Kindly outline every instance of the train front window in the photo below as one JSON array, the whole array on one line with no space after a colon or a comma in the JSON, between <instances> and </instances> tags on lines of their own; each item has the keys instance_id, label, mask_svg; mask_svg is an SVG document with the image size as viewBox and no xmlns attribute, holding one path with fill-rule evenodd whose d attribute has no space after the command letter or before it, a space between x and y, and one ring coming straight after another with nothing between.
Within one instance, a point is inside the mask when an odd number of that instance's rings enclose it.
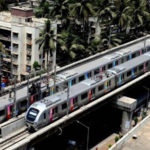
<instances>
[{"instance_id":1,"label":"train front window","mask_svg":"<svg viewBox=\"0 0 150 150\"><path fill-rule=\"evenodd\" d=\"M28 113L27 115L27 119L30 121L34 121L35 120L37 115L38 115L39 111L39 110L32 108L31 108Z\"/></svg>"}]
</instances>

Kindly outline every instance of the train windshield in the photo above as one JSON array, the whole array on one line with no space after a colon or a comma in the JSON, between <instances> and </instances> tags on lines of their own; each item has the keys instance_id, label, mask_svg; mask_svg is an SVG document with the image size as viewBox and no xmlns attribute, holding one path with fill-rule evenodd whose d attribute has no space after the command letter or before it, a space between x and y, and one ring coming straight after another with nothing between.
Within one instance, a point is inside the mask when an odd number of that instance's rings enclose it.
<instances>
[{"instance_id":1,"label":"train windshield","mask_svg":"<svg viewBox=\"0 0 150 150\"><path fill-rule=\"evenodd\" d=\"M32 121L34 121L35 120L37 115L38 115L39 112L40 111L34 108L30 108L30 110L28 112L27 116L27 120Z\"/></svg>"}]
</instances>

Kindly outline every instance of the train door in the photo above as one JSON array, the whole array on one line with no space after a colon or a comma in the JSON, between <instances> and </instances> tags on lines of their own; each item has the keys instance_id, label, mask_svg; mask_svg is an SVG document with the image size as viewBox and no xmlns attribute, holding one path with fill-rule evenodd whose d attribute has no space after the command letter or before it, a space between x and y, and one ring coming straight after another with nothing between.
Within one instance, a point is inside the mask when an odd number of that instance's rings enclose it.
<instances>
[{"instance_id":1,"label":"train door","mask_svg":"<svg viewBox=\"0 0 150 150\"><path fill-rule=\"evenodd\" d=\"M70 101L70 111L73 112L74 108L74 98L71 98Z\"/></svg>"},{"instance_id":2,"label":"train door","mask_svg":"<svg viewBox=\"0 0 150 150\"><path fill-rule=\"evenodd\" d=\"M144 72L146 72L146 63L144 63Z\"/></svg>"},{"instance_id":3,"label":"train door","mask_svg":"<svg viewBox=\"0 0 150 150\"><path fill-rule=\"evenodd\" d=\"M129 60L133 59L132 58L132 54L129 54Z\"/></svg>"},{"instance_id":4,"label":"train door","mask_svg":"<svg viewBox=\"0 0 150 150\"><path fill-rule=\"evenodd\" d=\"M50 123L53 122L53 108L50 108Z\"/></svg>"},{"instance_id":5,"label":"train door","mask_svg":"<svg viewBox=\"0 0 150 150\"><path fill-rule=\"evenodd\" d=\"M54 87L50 87L50 95L53 95L54 93Z\"/></svg>"},{"instance_id":6,"label":"train door","mask_svg":"<svg viewBox=\"0 0 150 150\"><path fill-rule=\"evenodd\" d=\"M117 66L116 65L116 61L113 61L113 67Z\"/></svg>"},{"instance_id":7,"label":"train door","mask_svg":"<svg viewBox=\"0 0 150 150\"><path fill-rule=\"evenodd\" d=\"M13 105L8 105L7 108L7 119L10 119L13 115Z\"/></svg>"},{"instance_id":8,"label":"train door","mask_svg":"<svg viewBox=\"0 0 150 150\"><path fill-rule=\"evenodd\" d=\"M119 77L119 86L123 85L122 84L122 74L120 74Z\"/></svg>"},{"instance_id":9,"label":"train door","mask_svg":"<svg viewBox=\"0 0 150 150\"><path fill-rule=\"evenodd\" d=\"M91 89L89 91L89 101L90 101L95 98L95 88Z\"/></svg>"},{"instance_id":10,"label":"train door","mask_svg":"<svg viewBox=\"0 0 150 150\"><path fill-rule=\"evenodd\" d=\"M132 72L132 79L135 78L135 69L133 67Z\"/></svg>"},{"instance_id":11,"label":"train door","mask_svg":"<svg viewBox=\"0 0 150 150\"><path fill-rule=\"evenodd\" d=\"M105 81L104 86L104 92L106 93L108 90L108 81Z\"/></svg>"}]
</instances>

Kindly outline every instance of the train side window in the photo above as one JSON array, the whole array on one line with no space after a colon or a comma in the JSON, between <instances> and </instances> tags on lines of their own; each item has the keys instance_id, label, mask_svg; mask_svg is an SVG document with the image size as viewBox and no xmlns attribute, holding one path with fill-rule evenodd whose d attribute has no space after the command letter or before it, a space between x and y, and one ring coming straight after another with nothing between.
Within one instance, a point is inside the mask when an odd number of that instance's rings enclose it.
<instances>
[{"instance_id":1,"label":"train side window","mask_svg":"<svg viewBox=\"0 0 150 150\"><path fill-rule=\"evenodd\" d=\"M136 53L133 53L132 56L132 58L135 58L136 57Z\"/></svg>"},{"instance_id":2,"label":"train side window","mask_svg":"<svg viewBox=\"0 0 150 150\"><path fill-rule=\"evenodd\" d=\"M72 85L76 84L76 79L73 79L72 81Z\"/></svg>"},{"instance_id":3,"label":"train side window","mask_svg":"<svg viewBox=\"0 0 150 150\"><path fill-rule=\"evenodd\" d=\"M100 85L98 88L98 91L100 91L104 89L104 85Z\"/></svg>"},{"instance_id":4,"label":"train side window","mask_svg":"<svg viewBox=\"0 0 150 150\"><path fill-rule=\"evenodd\" d=\"M124 74L122 74L122 81L124 78Z\"/></svg>"},{"instance_id":5,"label":"train side window","mask_svg":"<svg viewBox=\"0 0 150 150\"><path fill-rule=\"evenodd\" d=\"M134 72L137 73L137 68L134 68Z\"/></svg>"},{"instance_id":6,"label":"train side window","mask_svg":"<svg viewBox=\"0 0 150 150\"><path fill-rule=\"evenodd\" d=\"M118 59L116 62L116 65L118 65Z\"/></svg>"},{"instance_id":7,"label":"train side window","mask_svg":"<svg viewBox=\"0 0 150 150\"><path fill-rule=\"evenodd\" d=\"M112 68L112 63L111 63L109 64L108 65L108 69Z\"/></svg>"},{"instance_id":8,"label":"train side window","mask_svg":"<svg viewBox=\"0 0 150 150\"><path fill-rule=\"evenodd\" d=\"M56 92L60 91L59 90L59 86L56 86Z\"/></svg>"},{"instance_id":9,"label":"train side window","mask_svg":"<svg viewBox=\"0 0 150 150\"><path fill-rule=\"evenodd\" d=\"M44 115L44 119L46 119L46 113L44 111L43 117Z\"/></svg>"},{"instance_id":10,"label":"train side window","mask_svg":"<svg viewBox=\"0 0 150 150\"><path fill-rule=\"evenodd\" d=\"M4 110L0 110L0 116L6 115L5 114L5 110L3 109Z\"/></svg>"},{"instance_id":11,"label":"train side window","mask_svg":"<svg viewBox=\"0 0 150 150\"><path fill-rule=\"evenodd\" d=\"M62 104L62 110L66 108L67 108L67 103L63 103L65 104Z\"/></svg>"},{"instance_id":12,"label":"train side window","mask_svg":"<svg viewBox=\"0 0 150 150\"><path fill-rule=\"evenodd\" d=\"M83 81L85 79L84 75L83 75L79 77L79 82Z\"/></svg>"},{"instance_id":13,"label":"train side window","mask_svg":"<svg viewBox=\"0 0 150 150\"><path fill-rule=\"evenodd\" d=\"M104 72L106 69L106 67L104 65L102 69Z\"/></svg>"},{"instance_id":14,"label":"train side window","mask_svg":"<svg viewBox=\"0 0 150 150\"><path fill-rule=\"evenodd\" d=\"M95 94L95 88L91 90L91 94Z\"/></svg>"},{"instance_id":15,"label":"train side window","mask_svg":"<svg viewBox=\"0 0 150 150\"><path fill-rule=\"evenodd\" d=\"M24 100L20 102L20 106L23 107L27 105L27 100Z\"/></svg>"},{"instance_id":16,"label":"train side window","mask_svg":"<svg viewBox=\"0 0 150 150\"><path fill-rule=\"evenodd\" d=\"M146 68L148 66L148 62L146 62Z\"/></svg>"},{"instance_id":17,"label":"train side window","mask_svg":"<svg viewBox=\"0 0 150 150\"><path fill-rule=\"evenodd\" d=\"M128 71L127 74L127 76L130 76L131 75L131 71Z\"/></svg>"},{"instance_id":18,"label":"train side window","mask_svg":"<svg viewBox=\"0 0 150 150\"><path fill-rule=\"evenodd\" d=\"M124 59L122 57L121 62L122 63L124 63Z\"/></svg>"},{"instance_id":19,"label":"train side window","mask_svg":"<svg viewBox=\"0 0 150 150\"><path fill-rule=\"evenodd\" d=\"M88 78L92 77L91 76L91 72L88 73Z\"/></svg>"},{"instance_id":20,"label":"train side window","mask_svg":"<svg viewBox=\"0 0 150 150\"><path fill-rule=\"evenodd\" d=\"M73 102L75 105L78 101L78 99L79 98L75 97Z\"/></svg>"},{"instance_id":21,"label":"train side window","mask_svg":"<svg viewBox=\"0 0 150 150\"><path fill-rule=\"evenodd\" d=\"M143 68L143 64L139 66L139 70L142 70Z\"/></svg>"},{"instance_id":22,"label":"train side window","mask_svg":"<svg viewBox=\"0 0 150 150\"><path fill-rule=\"evenodd\" d=\"M127 61L129 60L129 56L126 57Z\"/></svg>"},{"instance_id":23,"label":"train side window","mask_svg":"<svg viewBox=\"0 0 150 150\"><path fill-rule=\"evenodd\" d=\"M94 75L95 75L99 73L99 69L95 69L97 70L94 70Z\"/></svg>"},{"instance_id":24,"label":"train side window","mask_svg":"<svg viewBox=\"0 0 150 150\"><path fill-rule=\"evenodd\" d=\"M58 107L55 107L53 110L53 114L56 114L58 111Z\"/></svg>"},{"instance_id":25,"label":"train side window","mask_svg":"<svg viewBox=\"0 0 150 150\"><path fill-rule=\"evenodd\" d=\"M81 100L85 99L85 97L86 99L88 95L87 92L81 95Z\"/></svg>"}]
</instances>

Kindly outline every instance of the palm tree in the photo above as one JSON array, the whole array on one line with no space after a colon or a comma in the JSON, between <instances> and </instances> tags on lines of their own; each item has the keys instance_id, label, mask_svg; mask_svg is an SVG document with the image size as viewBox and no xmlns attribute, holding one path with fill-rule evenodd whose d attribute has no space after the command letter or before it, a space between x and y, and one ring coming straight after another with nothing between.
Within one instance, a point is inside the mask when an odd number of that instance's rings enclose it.
<instances>
[{"instance_id":1,"label":"palm tree","mask_svg":"<svg viewBox=\"0 0 150 150\"><path fill-rule=\"evenodd\" d=\"M76 60L83 57L85 54L85 48L83 44L82 44L83 42L78 35L73 33L73 28L71 27L69 27L68 30L62 31L61 34L58 35L57 43L58 45L58 50L59 56L61 56L60 60L61 59L64 61L62 62L67 61L68 64L70 62ZM65 61L64 58L67 58Z\"/></svg>"},{"instance_id":2,"label":"palm tree","mask_svg":"<svg viewBox=\"0 0 150 150\"><path fill-rule=\"evenodd\" d=\"M124 33L129 33L131 27L131 23L133 23L132 14L131 0L114 0L114 4L116 7L116 14L117 14L115 19L114 20L114 24L117 25L118 25L118 27L121 32L124 31L126 32Z\"/></svg>"},{"instance_id":3,"label":"palm tree","mask_svg":"<svg viewBox=\"0 0 150 150\"><path fill-rule=\"evenodd\" d=\"M87 41L89 30L89 17L94 16L95 16L95 12L92 5L92 2L88 0L77 0L77 1L69 5L70 12L70 16L74 18L76 22L76 23L81 24L82 24L83 28L82 26L81 30L83 33L83 40L84 38L86 42Z\"/></svg>"},{"instance_id":4,"label":"palm tree","mask_svg":"<svg viewBox=\"0 0 150 150\"><path fill-rule=\"evenodd\" d=\"M135 33L136 35L140 33L139 32L143 30L143 28L148 21L150 21L150 14L147 6L148 4L147 0L135 0L137 1L132 1L132 11L133 23L134 21L133 26L134 30L135 28Z\"/></svg>"},{"instance_id":5,"label":"palm tree","mask_svg":"<svg viewBox=\"0 0 150 150\"><path fill-rule=\"evenodd\" d=\"M108 24L106 25L110 24L108 25L112 24L112 20L116 17L115 8L115 7L112 2L113 1L107 0L98 0L96 3L95 9L96 9L98 19L98 23L105 25Z\"/></svg>"},{"instance_id":6,"label":"palm tree","mask_svg":"<svg viewBox=\"0 0 150 150\"><path fill-rule=\"evenodd\" d=\"M49 57L50 55L50 59L53 55L53 51L55 51L55 36L52 29L50 20L48 19L45 23L44 31L43 29L41 32L41 33L40 37L35 41L40 44L40 50L42 50L43 57L44 59L46 55L46 61L45 65L47 62L47 73L49 76L49 72L50 70L49 69L52 64L50 64Z\"/></svg>"},{"instance_id":7,"label":"palm tree","mask_svg":"<svg viewBox=\"0 0 150 150\"><path fill-rule=\"evenodd\" d=\"M39 5L35 10L35 16L39 18L43 17L47 17L48 18L49 17L50 9L50 5L48 1L44 0L40 1L41 0L38 1Z\"/></svg>"},{"instance_id":8,"label":"palm tree","mask_svg":"<svg viewBox=\"0 0 150 150\"><path fill-rule=\"evenodd\" d=\"M5 1L6 0L0 0L0 11L4 10L6 6Z\"/></svg>"}]
</instances>

